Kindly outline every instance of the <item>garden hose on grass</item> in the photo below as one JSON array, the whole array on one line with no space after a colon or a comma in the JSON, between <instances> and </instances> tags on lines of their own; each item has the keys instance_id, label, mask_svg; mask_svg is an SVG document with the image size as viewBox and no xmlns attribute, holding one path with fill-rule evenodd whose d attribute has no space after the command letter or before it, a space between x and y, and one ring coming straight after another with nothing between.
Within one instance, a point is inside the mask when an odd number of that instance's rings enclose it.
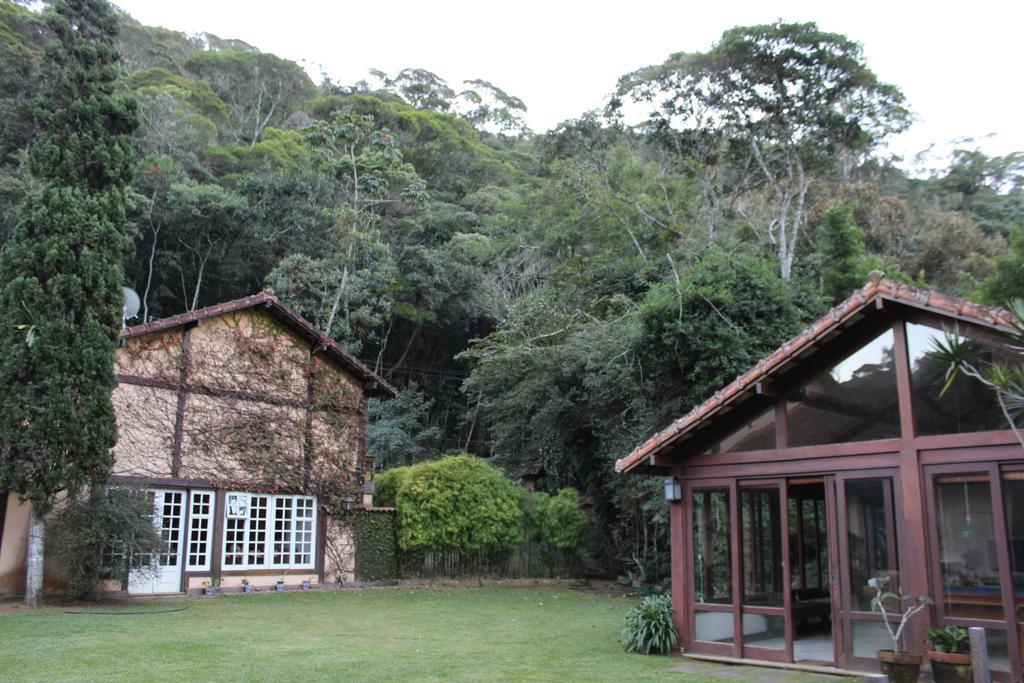
<instances>
[{"instance_id":1,"label":"garden hose on grass","mask_svg":"<svg viewBox=\"0 0 1024 683\"><path fill-rule=\"evenodd\" d=\"M176 608L153 610L119 611L98 611L76 610L65 610L62 612L66 614L83 615L131 615L154 614L161 614L179 612L189 609L188 605Z\"/></svg>"}]
</instances>

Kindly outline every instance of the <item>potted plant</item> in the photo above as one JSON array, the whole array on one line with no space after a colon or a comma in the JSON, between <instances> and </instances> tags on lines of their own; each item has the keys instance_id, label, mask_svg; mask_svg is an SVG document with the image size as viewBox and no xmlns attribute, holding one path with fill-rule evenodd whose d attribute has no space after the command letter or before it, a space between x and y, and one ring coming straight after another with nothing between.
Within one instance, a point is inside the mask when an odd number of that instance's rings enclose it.
<instances>
[{"instance_id":1,"label":"potted plant","mask_svg":"<svg viewBox=\"0 0 1024 683\"><path fill-rule=\"evenodd\" d=\"M311 579L305 577L301 584L301 590L306 591L311 590Z\"/></svg>"},{"instance_id":2,"label":"potted plant","mask_svg":"<svg viewBox=\"0 0 1024 683\"><path fill-rule=\"evenodd\" d=\"M285 585L284 580L285 579L281 578L276 582L275 589L278 592L283 592L285 589Z\"/></svg>"},{"instance_id":3,"label":"potted plant","mask_svg":"<svg viewBox=\"0 0 1024 683\"><path fill-rule=\"evenodd\" d=\"M206 580L201 583L203 595L208 596L212 596L216 594L216 589L213 585L210 580Z\"/></svg>"},{"instance_id":4,"label":"potted plant","mask_svg":"<svg viewBox=\"0 0 1024 683\"><path fill-rule=\"evenodd\" d=\"M889 577L871 578L867 584L876 590L876 595L871 601L872 610L881 613L887 631L893 642L893 650L878 650L877 655L881 669L891 683L916 683L919 676L922 659L922 654L905 651L902 644L904 631L914 618L934 602L927 596L898 595L885 589L889 582ZM897 626L893 625L899 614ZM889 611L894 606L896 611Z\"/></svg>"},{"instance_id":5,"label":"potted plant","mask_svg":"<svg viewBox=\"0 0 1024 683\"><path fill-rule=\"evenodd\" d=\"M967 629L951 625L947 625L945 629L930 629L926 631L926 639L932 645L927 654L931 663L933 678L936 683L971 683L973 676L971 663L969 635Z\"/></svg>"},{"instance_id":6,"label":"potted plant","mask_svg":"<svg viewBox=\"0 0 1024 683\"><path fill-rule=\"evenodd\" d=\"M243 578L241 582L244 593L252 593L254 589L253 587L247 579Z\"/></svg>"}]
</instances>

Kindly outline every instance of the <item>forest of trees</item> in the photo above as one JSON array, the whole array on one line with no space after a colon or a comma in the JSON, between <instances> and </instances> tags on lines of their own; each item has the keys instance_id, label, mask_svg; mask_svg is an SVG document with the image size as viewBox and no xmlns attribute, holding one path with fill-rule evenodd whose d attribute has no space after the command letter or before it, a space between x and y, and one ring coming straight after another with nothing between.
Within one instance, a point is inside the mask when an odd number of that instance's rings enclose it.
<instances>
[{"instance_id":1,"label":"forest of trees","mask_svg":"<svg viewBox=\"0 0 1024 683\"><path fill-rule=\"evenodd\" d=\"M854 40L805 23L732 28L705 52L673 54L663 63L608 77L616 92L601 111L585 112L543 134L524 124L527 103L482 79L455 85L424 69L371 73L357 84L314 83L301 66L239 41L152 28L120 15L121 93L135 98L139 115L129 213L136 239L125 277L143 298L141 316L151 320L270 288L402 390L399 399L372 405L370 449L383 469L460 450L491 459L513 476L534 475L547 491L574 486L592 502L596 523L589 550L596 567L658 574L666 519L655 481L614 475L613 463L857 288L876 267L895 278L993 304L1024 293L1024 155L989 157L967 145L928 177L913 177L884 152L884 142L912 122L912 107L897 86L877 79ZM0 0L0 243L8 241L25 195L35 186L26 152L37 131L31 107L42 86L43 47L53 39L38 14L17 3Z\"/></svg>"}]
</instances>

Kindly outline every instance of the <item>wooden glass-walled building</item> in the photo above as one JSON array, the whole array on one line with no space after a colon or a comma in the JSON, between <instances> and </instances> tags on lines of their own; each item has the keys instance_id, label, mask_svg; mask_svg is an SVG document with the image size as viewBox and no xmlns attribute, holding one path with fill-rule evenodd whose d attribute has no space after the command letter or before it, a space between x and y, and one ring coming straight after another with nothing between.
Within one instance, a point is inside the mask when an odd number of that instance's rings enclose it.
<instances>
[{"instance_id":1,"label":"wooden glass-walled building","mask_svg":"<svg viewBox=\"0 0 1024 683\"><path fill-rule=\"evenodd\" d=\"M892 647L878 614L871 612L869 578L886 577L899 592L931 596L936 604L907 637L906 646L923 651L923 628L950 624L986 627L993 669L1005 680L1020 680L1024 630L1024 453L992 392L975 380L962 376L943 394L946 368L933 353L933 342L949 332L968 338L990 360L1008 356L1009 312L894 283L876 273L864 288L715 395L616 463L620 472L659 473L681 481L681 501L671 503L672 593L681 646L686 653L865 670L877 669L875 650Z\"/></svg>"}]
</instances>

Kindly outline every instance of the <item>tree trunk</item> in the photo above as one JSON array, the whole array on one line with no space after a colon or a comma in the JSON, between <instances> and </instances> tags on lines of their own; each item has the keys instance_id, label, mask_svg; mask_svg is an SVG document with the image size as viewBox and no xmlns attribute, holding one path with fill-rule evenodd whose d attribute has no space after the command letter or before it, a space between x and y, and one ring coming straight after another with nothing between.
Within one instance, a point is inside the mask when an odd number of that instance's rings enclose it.
<instances>
[{"instance_id":1,"label":"tree trunk","mask_svg":"<svg viewBox=\"0 0 1024 683\"><path fill-rule=\"evenodd\" d=\"M32 607L38 606L42 591L43 575L43 556L45 527L43 518L32 504L30 515L29 532L26 553L26 574L25 603Z\"/></svg>"}]
</instances>

